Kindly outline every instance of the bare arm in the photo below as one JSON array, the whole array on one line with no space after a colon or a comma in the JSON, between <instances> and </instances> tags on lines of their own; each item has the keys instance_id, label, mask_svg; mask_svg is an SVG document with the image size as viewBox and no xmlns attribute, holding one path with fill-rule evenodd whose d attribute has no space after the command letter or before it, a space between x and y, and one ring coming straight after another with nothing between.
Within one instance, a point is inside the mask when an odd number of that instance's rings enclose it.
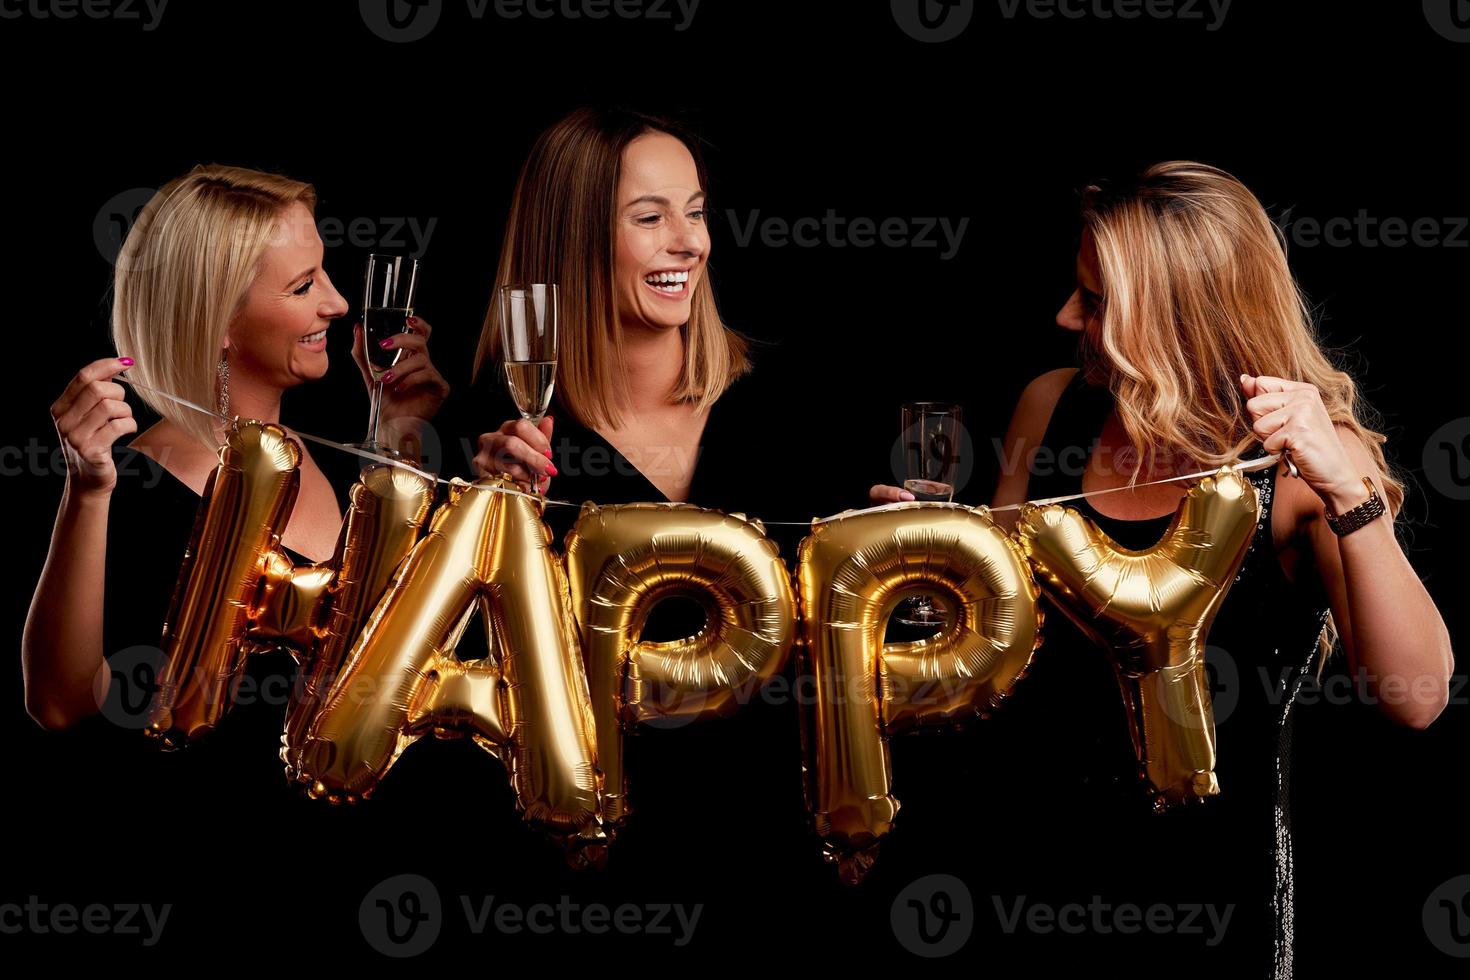
<instances>
[{"instance_id":1,"label":"bare arm","mask_svg":"<svg viewBox=\"0 0 1470 980\"><path fill-rule=\"evenodd\" d=\"M1315 564L1327 594L1355 687L1360 695L1397 723L1420 729L1429 726L1447 706L1454 661L1449 634L1440 612L1394 537L1391 511L1345 536L1336 536L1325 521L1326 501L1315 494L1302 492ZM1345 427L1337 427L1341 445L1363 475L1370 475L1376 467L1359 440ZM1334 495L1333 511L1340 515L1368 498L1360 479L1356 488L1346 487Z\"/></svg>"},{"instance_id":2,"label":"bare arm","mask_svg":"<svg viewBox=\"0 0 1470 980\"><path fill-rule=\"evenodd\" d=\"M1076 368L1061 368L1040 375L1027 385L1019 399L1003 442L1001 468L991 506L996 507L1017 504L1027 499L1032 458L1044 436L1053 411L1062 391L1075 375ZM996 512L992 519L1008 533L1014 530L1019 514L1016 509Z\"/></svg>"},{"instance_id":3,"label":"bare arm","mask_svg":"<svg viewBox=\"0 0 1470 980\"><path fill-rule=\"evenodd\" d=\"M109 677L103 667L102 625L108 515L116 474L110 450L115 440L138 429L120 385L110 379L131 364L111 357L86 365L51 409L68 463L68 473L45 564L36 586L21 642L26 710L43 728L60 729L98 711Z\"/></svg>"}]
</instances>

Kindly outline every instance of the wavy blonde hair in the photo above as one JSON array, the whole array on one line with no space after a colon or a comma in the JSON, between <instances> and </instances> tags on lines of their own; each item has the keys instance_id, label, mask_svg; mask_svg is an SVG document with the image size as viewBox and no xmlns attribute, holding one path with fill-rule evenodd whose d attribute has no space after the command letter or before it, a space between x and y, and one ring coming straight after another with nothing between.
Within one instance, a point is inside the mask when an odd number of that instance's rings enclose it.
<instances>
[{"instance_id":1,"label":"wavy blonde hair","mask_svg":"<svg viewBox=\"0 0 1470 980\"><path fill-rule=\"evenodd\" d=\"M617 316L613 284L616 196L623 149L641 134L660 131L679 138L694 157L701 188L709 187L697 140L669 121L625 110L583 108L573 112L540 135L520 173L506 226L495 283L557 281L561 329L558 339L557 391L565 407L585 426L619 426L628 383L622 359L623 330ZM708 274L701 276L693 294L690 319L683 327L685 357L673 397L678 401L692 401L699 411L713 403L733 381L750 369L749 340L722 323ZM493 296L477 346L472 379L498 357L500 338L498 302Z\"/></svg>"},{"instance_id":2,"label":"wavy blonde hair","mask_svg":"<svg viewBox=\"0 0 1470 980\"><path fill-rule=\"evenodd\" d=\"M116 353L137 359L127 374L142 383L213 409L217 402L217 368L229 325L241 308L283 212L297 202L314 211L317 199L312 186L289 178L238 167L201 165L164 185L143 208L128 233L115 265L111 331ZM217 447L222 440L222 423L141 389L138 394L151 409L208 446Z\"/></svg>"},{"instance_id":3,"label":"wavy blonde hair","mask_svg":"<svg viewBox=\"0 0 1470 980\"><path fill-rule=\"evenodd\" d=\"M1171 161L1155 164L1120 186L1090 185L1083 194L1082 222L1096 249L1103 293L1100 326L1085 330L1081 344L1082 363L1090 381L1108 386L1120 421L1141 464L1130 477L1130 486L1153 464L1187 460L1203 469L1234 463L1257 439L1238 381L1241 374L1274 376L1315 385L1333 423L1346 427L1364 446L1376 466L1373 474L1396 523L1405 498L1405 484L1394 475L1381 447L1387 437L1372 427L1383 424L1335 353L1323 345L1309 305L1288 267L1284 235L1258 200L1238 179L1220 169L1196 162ZM1338 631L1330 616L1319 640L1318 676L1336 644Z\"/></svg>"}]
</instances>

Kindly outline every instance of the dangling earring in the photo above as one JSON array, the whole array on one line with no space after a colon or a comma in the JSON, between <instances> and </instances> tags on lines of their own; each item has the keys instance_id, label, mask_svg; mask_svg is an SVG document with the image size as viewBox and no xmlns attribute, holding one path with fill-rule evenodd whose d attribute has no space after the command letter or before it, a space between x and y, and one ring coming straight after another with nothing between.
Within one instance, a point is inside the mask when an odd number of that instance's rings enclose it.
<instances>
[{"instance_id":1,"label":"dangling earring","mask_svg":"<svg viewBox=\"0 0 1470 980\"><path fill-rule=\"evenodd\" d=\"M227 348L221 350L221 356L217 366L218 412L221 416L229 417L229 393L228 389L229 377L229 367L227 357Z\"/></svg>"}]
</instances>

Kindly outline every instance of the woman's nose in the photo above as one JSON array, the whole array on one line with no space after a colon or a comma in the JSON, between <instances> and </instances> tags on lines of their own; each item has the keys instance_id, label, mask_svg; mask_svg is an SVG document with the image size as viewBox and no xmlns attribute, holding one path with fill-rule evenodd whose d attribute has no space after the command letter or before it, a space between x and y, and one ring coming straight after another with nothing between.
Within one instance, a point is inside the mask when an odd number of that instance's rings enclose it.
<instances>
[{"instance_id":1,"label":"woman's nose","mask_svg":"<svg viewBox=\"0 0 1470 980\"><path fill-rule=\"evenodd\" d=\"M338 318L346 315L349 308L347 301L335 288L328 278L325 283L327 288L321 313L324 318Z\"/></svg>"},{"instance_id":2,"label":"woman's nose","mask_svg":"<svg viewBox=\"0 0 1470 980\"><path fill-rule=\"evenodd\" d=\"M707 248L707 239L703 229L695 222L687 220L681 224L677 226L678 229L667 244L667 249L672 253L698 258Z\"/></svg>"},{"instance_id":3,"label":"woman's nose","mask_svg":"<svg viewBox=\"0 0 1470 980\"><path fill-rule=\"evenodd\" d=\"M1085 327L1085 318L1083 314L1083 302L1080 287L1072 294L1056 316L1056 324L1064 329L1080 333Z\"/></svg>"}]
</instances>

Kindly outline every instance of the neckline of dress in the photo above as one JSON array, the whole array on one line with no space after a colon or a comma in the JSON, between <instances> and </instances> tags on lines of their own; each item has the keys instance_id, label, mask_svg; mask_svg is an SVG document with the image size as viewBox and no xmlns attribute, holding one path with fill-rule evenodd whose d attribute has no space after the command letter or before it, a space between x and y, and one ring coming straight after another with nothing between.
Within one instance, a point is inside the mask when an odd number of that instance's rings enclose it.
<instances>
[{"instance_id":1,"label":"neckline of dress","mask_svg":"<svg viewBox=\"0 0 1470 980\"><path fill-rule=\"evenodd\" d=\"M192 499L196 508L203 499L203 495L197 493L174 474L147 454L130 445L117 447L148 460L151 465L156 467L171 484L175 487L177 492ZM302 553L280 542L279 546L300 564L320 564ZM330 557L322 561L331 561Z\"/></svg>"}]
</instances>

